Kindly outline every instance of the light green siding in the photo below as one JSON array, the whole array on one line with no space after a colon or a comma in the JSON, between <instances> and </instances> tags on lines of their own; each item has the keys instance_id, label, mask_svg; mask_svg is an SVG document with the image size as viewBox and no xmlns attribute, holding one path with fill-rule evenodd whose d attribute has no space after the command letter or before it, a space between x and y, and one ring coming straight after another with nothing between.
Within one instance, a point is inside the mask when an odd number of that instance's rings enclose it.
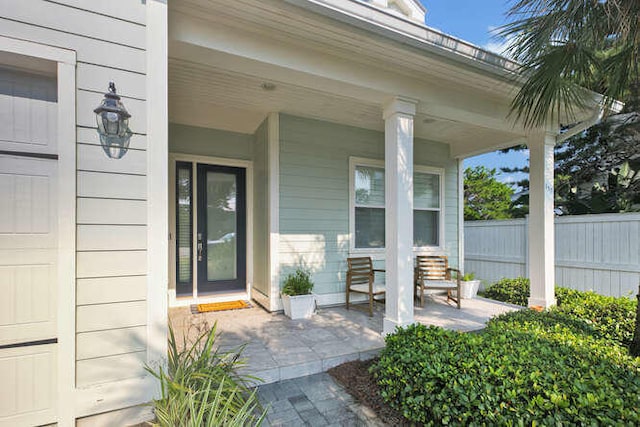
<instances>
[{"instance_id":1,"label":"light green siding","mask_svg":"<svg viewBox=\"0 0 640 427\"><path fill-rule=\"evenodd\" d=\"M283 275L300 265L310 269L316 284L314 292L324 294L343 292L346 261L349 254L349 157L359 157L384 160L384 134L380 132L281 114L280 129L280 260ZM420 165L445 168L445 247L452 264L457 266L458 238L457 162L449 156L448 145L422 140L415 140L414 163Z\"/></svg>"},{"instance_id":2,"label":"light green siding","mask_svg":"<svg viewBox=\"0 0 640 427\"><path fill-rule=\"evenodd\" d=\"M176 153L217 157L246 160L252 160L252 151L254 136L250 135L214 129L190 126L171 123L169 125L169 152Z\"/></svg>"}]
</instances>

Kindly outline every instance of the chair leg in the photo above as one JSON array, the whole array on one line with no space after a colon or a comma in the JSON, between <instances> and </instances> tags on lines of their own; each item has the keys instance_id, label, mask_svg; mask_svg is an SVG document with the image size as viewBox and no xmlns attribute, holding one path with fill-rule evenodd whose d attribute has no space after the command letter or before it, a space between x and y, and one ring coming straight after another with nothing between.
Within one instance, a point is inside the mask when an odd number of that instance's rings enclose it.
<instances>
[{"instance_id":1,"label":"chair leg","mask_svg":"<svg viewBox=\"0 0 640 427\"><path fill-rule=\"evenodd\" d=\"M423 285L420 285L420 303L421 307L424 307L424 299L425 289Z\"/></svg>"},{"instance_id":2,"label":"chair leg","mask_svg":"<svg viewBox=\"0 0 640 427\"><path fill-rule=\"evenodd\" d=\"M373 311L374 297L372 293L370 293L369 296L369 316L372 317L373 317Z\"/></svg>"},{"instance_id":3,"label":"chair leg","mask_svg":"<svg viewBox=\"0 0 640 427\"><path fill-rule=\"evenodd\" d=\"M349 288L347 285L346 292L346 309L349 310Z\"/></svg>"}]
</instances>

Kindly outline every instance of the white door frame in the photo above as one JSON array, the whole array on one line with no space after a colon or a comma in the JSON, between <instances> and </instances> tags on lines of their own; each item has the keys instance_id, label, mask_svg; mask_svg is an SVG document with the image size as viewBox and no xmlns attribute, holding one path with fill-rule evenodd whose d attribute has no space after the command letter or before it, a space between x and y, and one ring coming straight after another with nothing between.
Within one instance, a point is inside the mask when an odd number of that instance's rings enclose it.
<instances>
[{"instance_id":1,"label":"white door frame","mask_svg":"<svg viewBox=\"0 0 640 427\"><path fill-rule=\"evenodd\" d=\"M196 303L219 302L231 300L251 298L251 287L253 280L253 162L248 160L232 159L228 158L194 155L178 153L169 153L169 228L170 232L169 241L169 307L187 306ZM192 189L194 210L193 227L193 248L197 246L197 216L195 211L197 207L197 171L196 164L206 164L242 168L246 170L246 236L247 240L246 255L246 292L233 293L202 297L197 297L197 269L195 256L193 259L193 275L192 275L194 291L192 297L176 297L176 250L175 246L176 226L176 212L175 185L176 163L179 161L192 163Z\"/></svg>"}]
</instances>

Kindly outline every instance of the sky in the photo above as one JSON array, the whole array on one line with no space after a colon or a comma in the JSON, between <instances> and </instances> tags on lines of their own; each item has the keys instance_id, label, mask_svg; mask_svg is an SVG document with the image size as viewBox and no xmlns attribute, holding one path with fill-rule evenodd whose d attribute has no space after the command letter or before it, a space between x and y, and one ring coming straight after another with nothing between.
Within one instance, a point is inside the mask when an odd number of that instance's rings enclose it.
<instances>
[{"instance_id":1,"label":"sky","mask_svg":"<svg viewBox=\"0 0 640 427\"><path fill-rule=\"evenodd\" d=\"M491 30L505 23L505 13L508 9L510 3L506 0L420 0L427 9L426 24L429 26L489 50L500 53L502 45L500 41L491 36ZM491 153L465 159L464 164L466 168L481 165L491 168L496 168L500 174L498 180L508 183L515 182L522 178L523 174L510 174L500 173L500 167L526 166L528 159L528 152L511 152L507 154Z\"/></svg>"}]
</instances>

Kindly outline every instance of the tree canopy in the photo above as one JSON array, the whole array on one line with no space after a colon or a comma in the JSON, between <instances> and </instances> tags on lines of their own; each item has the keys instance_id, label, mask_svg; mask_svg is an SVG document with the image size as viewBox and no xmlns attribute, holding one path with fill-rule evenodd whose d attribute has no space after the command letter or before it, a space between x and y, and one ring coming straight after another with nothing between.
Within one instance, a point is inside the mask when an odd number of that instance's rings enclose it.
<instances>
[{"instance_id":1,"label":"tree canopy","mask_svg":"<svg viewBox=\"0 0 640 427\"><path fill-rule=\"evenodd\" d=\"M512 217L510 212L513 189L507 184L501 182L496 179L496 169L489 169L483 166L478 166L474 168L466 168L464 172L464 216L465 220L476 220L507 219Z\"/></svg>"}]
</instances>

